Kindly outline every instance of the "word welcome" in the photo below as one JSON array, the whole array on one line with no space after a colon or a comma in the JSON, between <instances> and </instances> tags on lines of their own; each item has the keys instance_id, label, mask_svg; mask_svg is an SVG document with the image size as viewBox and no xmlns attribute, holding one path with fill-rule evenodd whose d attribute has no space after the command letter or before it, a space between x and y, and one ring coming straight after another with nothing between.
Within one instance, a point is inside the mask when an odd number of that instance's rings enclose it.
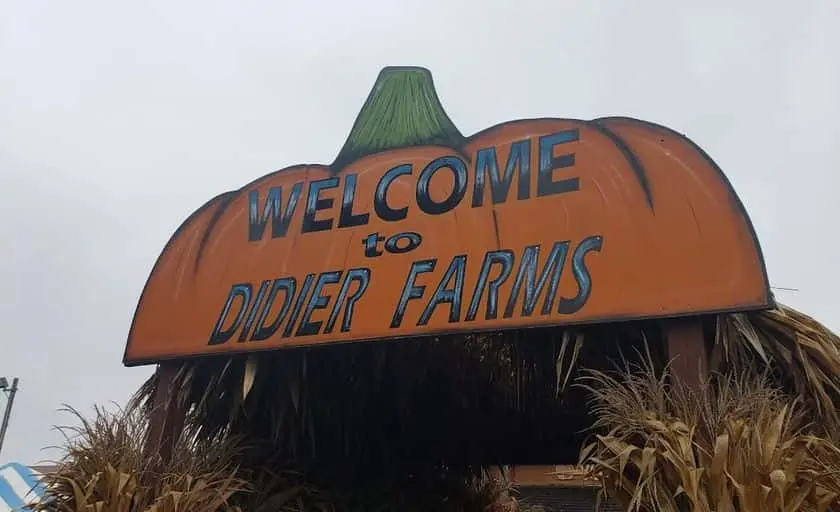
<instances>
[{"instance_id":1,"label":"word welcome","mask_svg":"<svg viewBox=\"0 0 840 512\"><path fill-rule=\"evenodd\" d=\"M370 220L370 212L359 212L356 208L357 173L343 173L338 175L310 182L306 195L300 231L307 233L367 225ZM480 148L474 156L472 198L471 207L483 207L488 175L492 204L506 203L515 176L517 180L517 200L526 200L532 197L531 161L532 157L532 142L530 138L512 142L504 171L501 173L496 147ZM467 164L460 156L446 155L435 159L420 170L415 192L415 207L427 215L438 215L451 211L465 199L470 179ZM248 241L261 241L264 237L270 223L270 238L283 238L288 232L291 221L303 196L304 180L292 184L285 203L283 186L271 187L261 205L259 190L249 191ZM554 170L574 167L575 153L555 154L557 147L579 140L579 130L571 129L539 137L537 141L538 163L535 196L540 197L570 192L579 190L579 177L555 179ZM411 175L416 171L411 164L400 164L386 171L378 181L373 198L362 199L358 204L373 205L373 213L384 221L395 222L407 218L411 205L398 205L389 200L389 191L396 180L403 176ZM454 178L452 188L444 200L434 200L430 194L430 182L438 172L450 172ZM342 176L344 181L340 204L336 212L334 199L323 195L327 191L340 188Z\"/></svg>"},{"instance_id":2,"label":"word welcome","mask_svg":"<svg viewBox=\"0 0 840 512\"><path fill-rule=\"evenodd\" d=\"M455 255L444 269L437 259L416 260L410 265L398 300L390 317L390 329L397 329L405 325L408 305L411 301L423 301L424 307L418 317L410 321L419 327L428 325L434 312L441 307L448 307L447 324L474 321L481 312L486 320L501 318L530 317L537 311L541 316L556 313L567 315L574 314L586 304L592 289L592 278L585 259L588 253L602 251L603 237L588 236L572 249L570 241L556 241L540 262L541 245L526 246L517 260L514 251L506 249L487 251L479 265L469 264L467 255ZM351 332L355 308L368 289L374 276L369 268L352 268L346 271L338 270L307 274L300 283L292 276L263 281L259 286L243 283L233 285L224 303L208 343L213 346L226 343L238 335L237 342L260 342L276 336L287 337L301 337L334 333L336 328L341 332ZM560 279L566 269L572 272L578 292L572 297L558 296ZM472 290L464 290L469 265L478 272ZM313 319L313 315L320 310L329 311L325 319ZM512 279L510 289L502 296L502 285ZM424 279L424 274L440 275Z\"/></svg>"}]
</instances>

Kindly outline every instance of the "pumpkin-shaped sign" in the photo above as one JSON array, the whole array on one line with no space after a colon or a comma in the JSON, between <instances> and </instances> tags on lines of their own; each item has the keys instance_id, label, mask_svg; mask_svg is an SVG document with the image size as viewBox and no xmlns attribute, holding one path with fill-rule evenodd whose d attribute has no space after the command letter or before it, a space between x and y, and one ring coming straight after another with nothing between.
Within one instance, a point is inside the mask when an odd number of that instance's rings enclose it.
<instances>
[{"instance_id":1,"label":"pumpkin-shaped sign","mask_svg":"<svg viewBox=\"0 0 840 512\"><path fill-rule=\"evenodd\" d=\"M723 173L703 151L682 135L658 125L630 118L605 118L589 121L555 118L526 119L503 123L464 138L440 106L429 71L421 68L387 68L382 71L335 162L330 165L297 165L283 169L209 201L184 222L164 249L143 291L129 336L125 364L142 364L169 358L328 343L578 323L587 323L764 308L773 304L760 249L747 214Z\"/></svg>"}]
</instances>

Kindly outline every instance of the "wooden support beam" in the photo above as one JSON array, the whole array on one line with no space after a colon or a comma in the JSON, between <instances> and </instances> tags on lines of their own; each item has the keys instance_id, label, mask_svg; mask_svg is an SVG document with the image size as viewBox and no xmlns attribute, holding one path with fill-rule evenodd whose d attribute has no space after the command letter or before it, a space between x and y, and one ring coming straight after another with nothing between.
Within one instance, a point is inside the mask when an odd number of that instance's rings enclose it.
<instances>
[{"instance_id":1,"label":"wooden support beam","mask_svg":"<svg viewBox=\"0 0 840 512\"><path fill-rule=\"evenodd\" d=\"M160 461L164 464L172 457L174 445L180 432L183 428L185 419L185 412L176 399L177 393L174 387L174 380L180 366L177 362L166 362L160 364L157 369L158 377L158 383L155 392L153 408L149 426L148 436L145 442L145 447L144 451L147 458L160 457Z\"/></svg>"},{"instance_id":2,"label":"wooden support beam","mask_svg":"<svg viewBox=\"0 0 840 512\"><path fill-rule=\"evenodd\" d=\"M702 383L707 379L708 371L708 359L707 346L704 334L702 318L688 318L670 319L662 322L662 329L667 351L667 356L671 363L671 377L683 382L694 389L699 389Z\"/></svg>"}]
</instances>

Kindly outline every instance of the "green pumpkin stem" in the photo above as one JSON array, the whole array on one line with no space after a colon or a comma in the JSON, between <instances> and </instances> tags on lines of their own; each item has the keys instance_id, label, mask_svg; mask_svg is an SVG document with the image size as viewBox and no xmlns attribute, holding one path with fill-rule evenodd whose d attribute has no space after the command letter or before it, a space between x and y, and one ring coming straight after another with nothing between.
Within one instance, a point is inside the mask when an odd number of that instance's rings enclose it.
<instances>
[{"instance_id":1,"label":"green pumpkin stem","mask_svg":"<svg viewBox=\"0 0 840 512\"><path fill-rule=\"evenodd\" d=\"M459 150L465 139L447 115L436 93L431 73L423 67L385 67L380 73L352 128L344 145L331 167L336 172L348 164L365 156L384 151L420 145L439 145Z\"/></svg>"}]
</instances>

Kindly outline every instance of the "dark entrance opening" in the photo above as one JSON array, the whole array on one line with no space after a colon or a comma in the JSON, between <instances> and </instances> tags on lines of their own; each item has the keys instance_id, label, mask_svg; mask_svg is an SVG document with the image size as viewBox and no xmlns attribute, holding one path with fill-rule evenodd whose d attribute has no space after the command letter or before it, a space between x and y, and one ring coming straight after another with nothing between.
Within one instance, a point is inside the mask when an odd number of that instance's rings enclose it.
<instances>
[{"instance_id":1,"label":"dark entrance opening","mask_svg":"<svg viewBox=\"0 0 840 512\"><path fill-rule=\"evenodd\" d=\"M269 456L294 462L295 466L343 474L409 474L424 467L469 468L504 465L574 464L592 421L587 412L587 392L574 384L583 368L611 370L623 360L638 360L645 351L645 339L652 350L663 350L659 322L650 321L564 328L545 328L284 350L254 355L256 376L250 393L243 401L241 391L246 365L243 358L204 358L193 361L183 403L192 404L188 413L202 418L197 436L212 437L234 432L255 445L252 456L259 460ZM654 360L665 361L664 353L651 353Z\"/></svg>"}]
</instances>

